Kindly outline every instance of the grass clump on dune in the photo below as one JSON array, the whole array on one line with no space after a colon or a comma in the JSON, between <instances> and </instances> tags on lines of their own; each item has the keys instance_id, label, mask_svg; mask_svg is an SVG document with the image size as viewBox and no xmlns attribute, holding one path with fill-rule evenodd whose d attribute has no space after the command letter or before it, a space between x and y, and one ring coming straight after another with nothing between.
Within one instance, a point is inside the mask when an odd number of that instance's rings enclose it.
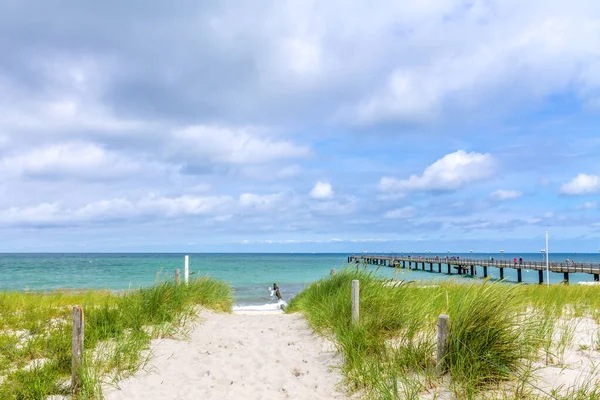
<instances>
[{"instance_id":1,"label":"grass clump on dune","mask_svg":"<svg viewBox=\"0 0 600 400\"><path fill-rule=\"evenodd\" d=\"M351 267L334 276L313 283L289 303L288 312L302 312L315 330L333 339L345 359L342 368L350 392L360 391L369 398L386 399L419 399L426 395L433 398L443 392L451 392L455 398L526 398L534 393L527 384L532 372L532 363L543 358L552 346L543 347L552 339L552 329L548 329L562 314L565 307L581 300L574 311L582 315L593 315L599 296L590 296L594 288L555 286L547 293L547 287L512 285L486 280L464 285L450 280L436 284L400 283L382 280L364 268ZM436 371L437 319L441 313L450 314L450 333L447 356L444 361L446 374L440 376ZM360 281L360 319L357 325L351 324L351 282L354 278Z\"/></svg>"},{"instance_id":2,"label":"grass clump on dune","mask_svg":"<svg viewBox=\"0 0 600 400\"><path fill-rule=\"evenodd\" d=\"M45 399L49 395L70 394L72 309L73 305L81 305L85 311L84 367L82 373L81 394L76 398L85 399L102 399L102 385L133 373L143 366L150 354L150 339L176 336L188 320L195 315L196 305L219 311L230 312L232 304L231 288L226 284L209 278L199 278L178 286L174 281L159 282L153 286L124 293L116 293L105 291L85 291L77 292L61 291L45 293L0 292L0 399Z\"/></svg>"}]
</instances>

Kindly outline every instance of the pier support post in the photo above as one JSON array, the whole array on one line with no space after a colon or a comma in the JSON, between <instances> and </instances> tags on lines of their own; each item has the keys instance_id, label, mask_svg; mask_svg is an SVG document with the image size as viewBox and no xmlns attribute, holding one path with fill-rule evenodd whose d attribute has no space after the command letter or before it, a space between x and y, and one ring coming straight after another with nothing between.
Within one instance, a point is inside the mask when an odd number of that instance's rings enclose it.
<instances>
[{"instance_id":1,"label":"pier support post","mask_svg":"<svg viewBox=\"0 0 600 400\"><path fill-rule=\"evenodd\" d=\"M470 267L470 275L473 276L475 275L475 267L476 266L472 265Z\"/></svg>"},{"instance_id":2,"label":"pier support post","mask_svg":"<svg viewBox=\"0 0 600 400\"><path fill-rule=\"evenodd\" d=\"M79 306L73 306L73 318L72 341L72 360L71 383L72 392L75 394L79 394L81 387L81 372L83 365L84 326L84 315L83 308Z\"/></svg>"},{"instance_id":3,"label":"pier support post","mask_svg":"<svg viewBox=\"0 0 600 400\"><path fill-rule=\"evenodd\" d=\"M438 273L441 273L441 270L442 266L441 268L442 264L440 263L438 263Z\"/></svg>"},{"instance_id":4,"label":"pier support post","mask_svg":"<svg viewBox=\"0 0 600 400\"><path fill-rule=\"evenodd\" d=\"M564 272L564 278L563 282L566 284L570 283L569 282L569 274L568 272Z\"/></svg>"},{"instance_id":5,"label":"pier support post","mask_svg":"<svg viewBox=\"0 0 600 400\"><path fill-rule=\"evenodd\" d=\"M522 271L521 269L517 269L517 277L518 283L521 283L522 281Z\"/></svg>"},{"instance_id":6,"label":"pier support post","mask_svg":"<svg viewBox=\"0 0 600 400\"><path fill-rule=\"evenodd\" d=\"M488 273L487 272L487 266L483 266L484 277L487 277Z\"/></svg>"},{"instance_id":7,"label":"pier support post","mask_svg":"<svg viewBox=\"0 0 600 400\"><path fill-rule=\"evenodd\" d=\"M543 279L543 270L540 269L538 272L539 279L539 283L542 284L544 282Z\"/></svg>"},{"instance_id":8,"label":"pier support post","mask_svg":"<svg viewBox=\"0 0 600 400\"><path fill-rule=\"evenodd\" d=\"M504 279L504 268L499 268L500 272L500 279Z\"/></svg>"},{"instance_id":9,"label":"pier support post","mask_svg":"<svg viewBox=\"0 0 600 400\"><path fill-rule=\"evenodd\" d=\"M406 268L406 262L404 259L402 262L402 268Z\"/></svg>"},{"instance_id":10,"label":"pier support post","mask_svg":"<svg viewBox=\"0 0 600 400\"><path fill-rule=\"evenodd\" d=\"M353 324L357 324L359 320L359 280L352 280L352 320Z\"/></svg>"},{"instance_id":11,"label":"pier support post","mask_svg":"<svg viewBox=\"0 0 600 400\"><path fill-rule=\"evenodd\" d=\"M429 262L430 266L429 271L432 272L433 270L433 263L430 262L430 264Z\"/></svg>"},{"instance_id":12,"label":"pier support post","mask_svg":"<svg viewBox=\"0 0 600 400\"><path fill-rule=\"evenodd\" d=\"M594 281L598 282L599 280L600 282L600 274L594 274Z\"/></svg>"},{"instance_id":13,"label":"pier support post","mask_svg":"<svg viewBox=\"0 0 600 400\"><path fill-rule=\"evenodd\" d=\"M450 276L451 274L451 266L448 262L447 267L447 272Z\"/></svg>"},{"instance_id":14,"label":"pier support post","mask_svg":"<svg viewBox=\"0 0 600 400\"><path fill-rule=\"evenodd\" d=\"M180 270L179 269L175 269L175 280L177 285L181 284L180 283L181 278L180 274Z\"/></svg>"},{"instance_id":15,"label":"pier support post","mask_svg":"<svg viewBox=\"0 0 600 400\"><path fill-rule=\"evenodd\" d=\"M422 265L422 270L425 271L425 263L423 260Z\"/></svg>"},{"instance_id":16,"label":"pier support post","mask_svg":"<svg viewBox=\"0 0 600 400\"><path fill-rule=\"evenodd\" d=\"M439 374L443 373L445 369L445 364L444 360L446 355L449 331L449 316L446 314L440 314L438 318L438 322L437 343L437 360L436 369Z\"/></svg>"},{"instance_id":17,"label":"pier support post","mask_svg":"<svg viewBox=\"0 0 600 400\"><path fill-rule=\"evenodd\" d=\"M336 271L335 268L331 268L330 273L331 277L334 277L336 275Z\"/></svg>"}]
</instances>

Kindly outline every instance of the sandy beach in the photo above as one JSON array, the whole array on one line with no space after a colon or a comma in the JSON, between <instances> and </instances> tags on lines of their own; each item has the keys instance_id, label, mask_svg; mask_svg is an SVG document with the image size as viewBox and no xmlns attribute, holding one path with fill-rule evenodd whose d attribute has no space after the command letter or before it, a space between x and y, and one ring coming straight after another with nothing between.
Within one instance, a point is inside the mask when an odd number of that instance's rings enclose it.
<instances>
[{"instance_id":1,"label":"sandy beach","mask_svg":"<svg viewBox=\"0 0 600 400\"><path fill-rule=\"evenodd\" d=\"M230 314L202 311L196 324L186 340L158 340L152 342L153 356L149 364L136 375L118 383L118 387L109 387L105 389L106 400L159 399L342 399L348 398L336 386L343 379L338 370L332 367L340 362L332 345L314 333L301 315L269 312L246 312L240 311Z\"/></svg>"}]
</instances>

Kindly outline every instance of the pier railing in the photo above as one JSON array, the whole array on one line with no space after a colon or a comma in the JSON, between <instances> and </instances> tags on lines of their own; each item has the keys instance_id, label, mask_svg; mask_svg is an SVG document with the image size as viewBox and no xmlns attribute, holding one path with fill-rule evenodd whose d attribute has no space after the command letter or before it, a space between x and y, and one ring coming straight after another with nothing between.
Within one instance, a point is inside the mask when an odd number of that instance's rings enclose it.
<instances>
[{"instance_id":1,"label":"pier railing","mask_svg":"<svg viewBox=\"0 0 600 400\"><path fill-rule=\"evenodd\" d=\"M431 257L396 255L388 255L362 254L360 255L353 255L348 257L348 262L365 262L369 264L405 267L407 262L409 267L413 264L417 267L420 263L425 269L425 264L429 264L431 272L433 265L441 264L452 266L460 271L469 269L473 270L477 267L485 267L485 275L487 275L487 267L494 267L502 269L509 268L519 270L519 276L521 269L543 271L547 268L545 261L520 260L509 259L509 260L452 257ZM548 270L552 272L565 274L565 280L568 280L568 273L582 273L593 274L596 281L600 280L600 263L580 262L559 262L553 261L548 263ZM442 272L440 268L437 272Z\"/></svg>"}]
</instances>

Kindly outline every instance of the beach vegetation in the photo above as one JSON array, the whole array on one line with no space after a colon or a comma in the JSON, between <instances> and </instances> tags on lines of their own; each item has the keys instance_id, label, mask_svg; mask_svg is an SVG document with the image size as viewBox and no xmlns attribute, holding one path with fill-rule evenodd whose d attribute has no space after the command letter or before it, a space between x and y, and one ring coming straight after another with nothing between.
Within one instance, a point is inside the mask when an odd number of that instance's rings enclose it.
<instances>
[{"instance_id":1,"label":"beach vegetation","mask_svg":"<svg viewBox=\"0 0 600 400\"><path fill-rule=\"evenodd\" d=\"M71 370L72 310L75 305L83 306L85 322L84 359L81 375L81 391L74 399L102 399L102 386L109 384L118 384L118 380L134 373L144 366L151 356L151 340L184 335L199 307L225 312L230 312L232 305L232 295L230 285L205 277L199 277L186 284L177 285L173 280L165 279L152 286L125 292L116 292L92 290L39 292L0 292L0 399L45 399L49 396L71 394L70 376Z\"/></svg>"},{"instance_id":2,"label":"beach vegetation","mask_svg":"<svg viewBox=\"0 0 600 400\"><path fill-rule=\"evenodd\" d=\"M553 285L549 287L536 285L514 285L488 279L464 284L452 280L439 282L401 282L381 279L372 269L353 266L333 276L312 283L290 302L287 312L302 312L316 331L328 337L336 344L344 360L341 366L349 392L357 392L374 399L411 399L445 397L449 394L454 398L548 398L549 393L534 385L541 366L561 363L567 346L573 341L578 321L584 318L597 320L600 303L598 288L586 286ZM451 316L446 357L442 361L443 374L436 371L437 320L441 313ZM351 282L355 279L360 281L360 318L358 324L352 324L351 307ZM588 382L586 387L562 388L562 392L576 394L577 398L598 392L600 386Z\"/></svg>"}]
</instances>

